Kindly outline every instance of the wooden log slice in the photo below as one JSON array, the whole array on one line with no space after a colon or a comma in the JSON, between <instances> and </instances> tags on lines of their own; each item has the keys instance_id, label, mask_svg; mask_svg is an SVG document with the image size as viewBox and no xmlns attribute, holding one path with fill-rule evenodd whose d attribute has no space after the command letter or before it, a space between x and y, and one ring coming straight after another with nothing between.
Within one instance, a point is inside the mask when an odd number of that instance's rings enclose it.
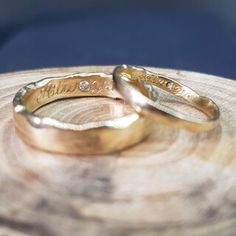
<instances>
[{"instance_id":1,"label":"wooden log slice","mask_svg":"<svg viewBox=\"0 0 236 236\"><path fill-rule=\"evenodd\" d=\"M104 235L121 236L125 235L138 236L149 235L167 236L235 235L236 229L236 81L198 73L150 68L154 71L159 71L173 77L194 89L202 95L209 96L219 105L221 112L221 125L208 133L195 134L182 130L165 127L160 125L147 140L134 147L112 155L92 157L84 156L66 156L46 153L32 148L23 143L15 133L12 117L12 100L17 90L27 83L51 76L63 75L81 71L98 72L112 71L113 67L74 67L37 70L0 74L0 235L42 235L46 236L75 235ZM65 121L77 123L87 121L94 117L99 120L115 114L111 108L116 104L118 114L130 109L119 103L106 98L81 98L53 103L41 109L39 113L59 118Z\"/></svg>"}]
</instances>

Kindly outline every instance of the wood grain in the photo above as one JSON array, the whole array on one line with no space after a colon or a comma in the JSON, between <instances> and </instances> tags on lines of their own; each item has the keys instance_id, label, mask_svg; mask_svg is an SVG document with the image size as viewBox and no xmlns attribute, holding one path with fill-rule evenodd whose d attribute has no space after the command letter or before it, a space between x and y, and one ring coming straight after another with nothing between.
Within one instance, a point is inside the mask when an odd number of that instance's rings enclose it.
<instances>
[{"instance_id":1,"label":"wood grain","mask_svg":"<svg viewBox=\"0 0 236 236\"><path fill-rule=\"evenodd\" d=\"M18 236L29 235L59 236L64 235L106 235L119 236L124 235L139 236L147 235L170 236L179 235L188 236L215 235L235 235L236 229L236 82L218 77L198 73L159 69L163 73L173 77L204 95L209 96L219 105L221 112L221 125L216 129L207 133L199 134L192 134L186 131L160 126L148 140L132 148L110 156L86 157L71 157L59 155L54 155L38 151L27 146L16 136L12 120L12 107L11 102L16 91L25 84L48 76L62 75L82 71L111 71L113 67L77 67L73 68L60 68L18 72L0 75L0 213L0 235ZM82 122L92 117L96 119L107 117L115 102L104 98L96 99L84 99L61 101L43 108L39 112L73 122Z\"/></svg>"}]
</instances>

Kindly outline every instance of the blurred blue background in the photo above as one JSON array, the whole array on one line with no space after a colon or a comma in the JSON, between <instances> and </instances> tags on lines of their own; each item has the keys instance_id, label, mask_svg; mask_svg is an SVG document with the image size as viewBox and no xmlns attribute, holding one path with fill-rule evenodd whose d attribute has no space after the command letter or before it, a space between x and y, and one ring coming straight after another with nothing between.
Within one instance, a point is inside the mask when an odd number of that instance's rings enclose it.
<instances>
[{"instance_id":1,"label":"blurred blue background","mask_svg":"<svg viewBox=\"0 0 236 236\"><path fill-rule=\"evenodd\" d=\"M196 71L218 75L236 79L235 63L236 59L236 0L144 0L128 1L85 0L0 0L0 72L4 72L46 67L90 65L131 64L172 68Z\"/></svg>"}]
</instances>

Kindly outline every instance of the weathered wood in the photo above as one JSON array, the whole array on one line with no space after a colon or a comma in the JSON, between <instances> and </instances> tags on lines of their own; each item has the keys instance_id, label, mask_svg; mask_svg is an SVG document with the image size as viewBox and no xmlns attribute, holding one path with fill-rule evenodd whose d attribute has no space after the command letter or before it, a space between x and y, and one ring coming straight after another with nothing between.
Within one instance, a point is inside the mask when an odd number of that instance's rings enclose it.
<instances>
[{"instance_id":1,"label":"weathered wood","mask_svg":"<svg viewBox=\"0 0 236 236\"><path fill-rule=\"evenodd\" d=\"M61 75L81 71L111 71L113 67L82 67L78 68L62 68L17 72L0 75L0 195L0 235L42 235L46 236L75 235L110 235L115 236L122 235L142 236L161 235L165 236L182 235L190 236L213 235L235 235L236 229L236 82L234 81L197 73L162 69L160 71L174 77L204 95L209 96L220 106L221 114L221 126L214 130L203 134L193 134L183 130L173 129L161 126L156 131L148 140L132 148L110 156L88 157L71 157L59 155L54 155L39 151L27 146L16 136L12 120L12 109L11 102L16 91L25 84L49 76ZM64 120L76 122L88 120L89 114L95 114L99 118L107 116L108 107L107 103L115 103L105 98L84 99L61 101L43 108L40 112L46 114L51 114Z\"/></svg>"}]
</instances>

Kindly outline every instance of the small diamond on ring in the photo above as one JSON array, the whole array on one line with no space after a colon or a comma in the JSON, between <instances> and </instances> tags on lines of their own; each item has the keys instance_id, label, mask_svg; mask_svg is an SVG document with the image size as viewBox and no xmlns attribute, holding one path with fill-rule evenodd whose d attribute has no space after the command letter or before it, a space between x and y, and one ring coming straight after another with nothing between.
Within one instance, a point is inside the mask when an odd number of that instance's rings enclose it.
<instances>
[{"instance_id":1,"label":"small diamond on ring","mask_svg":"<svg viewBox=\"0 0 236 236\"><path fill-rule=\"evenodd\" d=\"M168 82L167 81L166 86L168 89L173 89L175 85L173 82Z\"/></svg>"},{"instance_id":2,"label":"small diamond on ring","mask_svg":"<svg viewBox=\"0 0 236 236\"><path fill-rule=\"evenodd\" d=\"M89 91L90 89L90 83L88 81L84 80L83 80L79 82L79 86L80 90L84 92L85 91Z\"/></svg>"}]
</instances>

